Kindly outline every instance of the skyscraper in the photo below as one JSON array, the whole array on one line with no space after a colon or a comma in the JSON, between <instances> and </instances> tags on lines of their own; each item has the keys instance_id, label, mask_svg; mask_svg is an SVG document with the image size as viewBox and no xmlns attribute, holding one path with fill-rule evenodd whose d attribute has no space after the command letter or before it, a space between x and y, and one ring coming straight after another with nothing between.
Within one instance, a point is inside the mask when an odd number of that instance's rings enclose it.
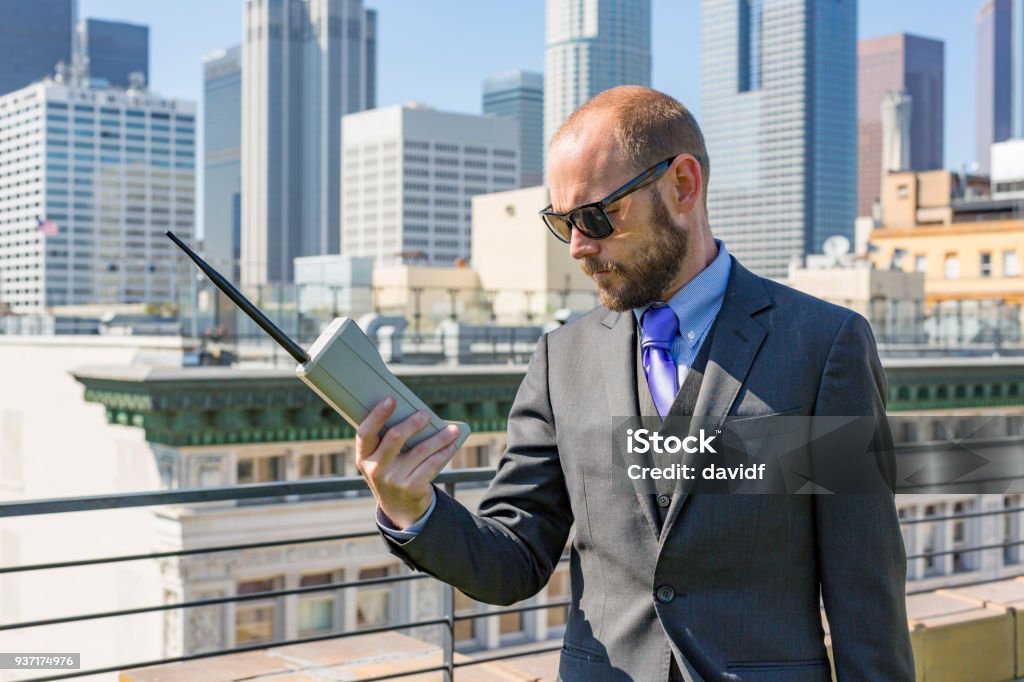
<instances>
[{"instance_id":1,"label":"skyscraper","mask_svg":"<svg viewBox=\"0 0 1024 682\"><path fill-rule=\"evenodd\" d=\"M909 94L911 111L910 130L910 157L908 170L921 171L941 168L943 164L944 45L942 41L902 33L858 41L858 108L858 191L857 214L861 216L871 215L873 203L881 197L882 171L882 103L887 93L905 91Z\"/></svg>"},{"instance_id":2,"label":"skyscraper","mask_svg":"<svg viewBox=\"0 0 1024 682\"><path fill-rule=\"evenodd\" d=\"M516 122L498 117L441 112L418 104L383 108L346 115L343 120L345 176L341 185L345 220L342 238L344 255L368 256L385 265L404 262L428 265L452 265L457 258L469 258L471 251L471 200L476 195L516 189L519 181L519 136Z\"/></svg>"},{"instance_id":3,"label":"skyscraper","mask_svg":"<svg viewBox=\"0 0 1024 682\"><path fill-rule=\"evenodd\" d=\"M103 78L112 86L124 88L130 87L129 75L135 72L142 73L145 83L149 84L149 26L92 19L86 19L81 23L79 40L83 43L81 48L88 57L90 77Z\"/></svg>"},{"instance_id":4,"label":"skyscraper","mask_svg":"<svg viewBox=\"0 0 1024 682\"><path fill-rule=\"evenodd\" d=\"M605 90L620 85L651 85L651 17L650 0L546 0L546 47L544 113L544 149L562 122L577 108L592 97Z\"/></svg>"},{"instance_id":5,"label":"skyscraper","mask_svg":"<svg viewBox=\"0 0 1024 682\"><path fill-rule=\"evenodd\" d=\"M11 170L0 176L0 301L18 312L40 312L47 306L101 303L160 303L176 301L192 272L180 266L180 254L163 233L170 229L189 242L194 226L194 188L195 104L142 91L119 91L43 81L0 97L0 166Z\"/></svg>"},{"instance_id":6,"label":"skyscraper","mask_svg":"<svg viewBox=\"0 0 1024 682\"><path fill-rule=\"evenodd\" d=\"M55 65L60 61L69 62L72 49L72 34L75 20L72 0L0 0L0 95L22 88L37 80L54 73Z\"/></svg>"},{"instance_id":7,"label":"skyscraper","mask_svg":"<svg viewBox=\"0 0 1024 682\"><path fill-rule=\"evenodd\" d=\"M987 173L990 166L990 145L1009 139L1011 135L1011 66L1013 33L1011 29L1012 0L988 0L976 14L976 153L980 172Z\"/></svg>"},{"instance_id":8,"label":"skyscraper","mask_svg":"<svg viewBox=\"0 0 1024 682\"><path fill-rule=\"evenodd\" d=\"M513 119L518 122L520 142L520 187L543 185L543 145L544 83L542 74L523 71L513 71L485 79L483 91L483 113Z\"/></svg>"},{"instance_id":9,"label":"skyscraper","mask_svg":"<svg viewBox=\"0 0 1024 682\"><path fill-rule=\"evenodd\" d=\"M857 4L855 0L703 0L701 13L702 49L702 121L712 172L707 190L711 228L727 242L730 251L756 272L768 277L784 277L791 257L820 252L825 238L840 233L852 241L856 207L856 42Z\"/></svg>"},{"instance_id":10,"label":"skyscraper","mask_svg":"<svg viewBox=\"0 0 1024 682\"><path fill-rule=\"evenodd\" d=\"M362 0L247 0L245 7L242 90L241 280L248 285L292 280L294 257L339 252L341 231L340 192L341 116L375 106L375 59L369 58L375 46L375 17L373 11L363 9Z\"/></svg>"},{"instance_id":11,"label":"skyscraper","mask_svg":"<svg viewBox=\"0 0 1024 682\"><path fill-rule=\"evenodd\" d=\"M225 274L229 273L233 281L237 281L240 254L241 214L241 123L242 77L241 46L230 48L204 56L204 223L203 246L206 259Z\"/></svg>"}]
</instances>

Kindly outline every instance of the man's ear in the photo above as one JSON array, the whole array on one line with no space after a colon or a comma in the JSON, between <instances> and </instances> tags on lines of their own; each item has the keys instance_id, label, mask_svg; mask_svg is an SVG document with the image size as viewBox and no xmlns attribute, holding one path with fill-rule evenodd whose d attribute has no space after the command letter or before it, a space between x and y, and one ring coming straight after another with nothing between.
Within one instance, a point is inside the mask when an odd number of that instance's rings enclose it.
<instances>
[{"instance_id":1,"label":"man's ear","mask_svg":"<svg viewBox=\"0 0 1024 682\"><path fill-rule=\"evenodd\" d=\"M674 179L673 188L678 211L689 214L700 201L703 191L704 180L700 164L694 156L689 154L683 154L676 158L669 168L668 173Z\"/></svg>"}]
</instances>

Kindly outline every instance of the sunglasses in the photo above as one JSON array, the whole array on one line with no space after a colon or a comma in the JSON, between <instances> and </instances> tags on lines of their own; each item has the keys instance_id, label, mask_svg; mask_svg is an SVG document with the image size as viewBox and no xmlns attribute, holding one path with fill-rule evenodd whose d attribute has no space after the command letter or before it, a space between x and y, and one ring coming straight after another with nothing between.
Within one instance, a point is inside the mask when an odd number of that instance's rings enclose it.
<instances>
[{"instance_id":1,"label":"sunglasses","mask_svg":"<svg viewBox=\"0 0 1024 682\"><path fill-rule=\"evenodd\" d=\"M639 190L658 180L665 172L677 156L673 156L644 171L600 201L583 205L564 213L554 212L551 205L539 213L545 224L554 236L564 243L571 242L571 232L574 227L587 238L595 240L605 239L612 234L614 228L606 210L612 205L630 194Z\"/></svg>"}]
</instances>

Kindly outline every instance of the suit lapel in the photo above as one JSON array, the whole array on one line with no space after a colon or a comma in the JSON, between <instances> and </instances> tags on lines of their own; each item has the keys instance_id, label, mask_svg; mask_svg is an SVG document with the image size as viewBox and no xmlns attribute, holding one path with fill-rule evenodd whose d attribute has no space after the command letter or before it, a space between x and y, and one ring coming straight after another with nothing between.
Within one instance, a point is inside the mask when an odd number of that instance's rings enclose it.
<instances>
[{"instance_id":1,"label":"suit lapel","mask_svg":"<svg viewBox=\"0 0 1024 682\"><path fill-rule=\"evenodd\" d=\"M612 419L623 418L634 420L640 415L636 388L637 384L636 355L636 323L632 312L610 312L601 323L608 328L608 344L605 350L610 363L604 373L606 385L605 390L608 402L609 414ZM656 539L659 533L661 524L653 496L645 490L641 481L631 479L639 501L639 505L651 528ZM623 447L620 451L628 467L632 462L647 466L646 462L636 461L639 455L625 453ZM614 447L622 447L616 437ZM613 475L624 475L624 471Z\"/></svg>"},{"instance_id":2,"label":"suit lapel","mask_svg":"<svg viewBox=\"0 0 1024 682\"><path fill-rule=\"evenodd\" d=\"M761 280L732 259L730 277L722 307L716 319L708 360L694 409L689 431L690 435L697 435L701 428L711 432L720 427L725 417L729 414L768 331L751 316L769 306L771 302ZM663 545L688 498L694 482L679 480L662 529L660 541Z\"/></svg>"}]
</instances>

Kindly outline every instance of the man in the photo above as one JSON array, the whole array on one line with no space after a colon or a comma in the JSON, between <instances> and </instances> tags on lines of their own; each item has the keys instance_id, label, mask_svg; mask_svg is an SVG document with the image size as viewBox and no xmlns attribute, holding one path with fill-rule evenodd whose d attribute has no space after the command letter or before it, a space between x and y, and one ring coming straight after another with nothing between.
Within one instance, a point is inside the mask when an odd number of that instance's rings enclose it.
<instances>
[{"instance_id":1,"label":"man","mask_svg":"<svg viewBox=\"0 0 1024 682\"><path fill-rule=\"evenodd\" d=\"M357 430L357 461L379 503L378 517L388 549L408 563L487 603L510 604L534 595L547 583L575 523L570 559L571 601L560 663L562 680L717 680L825 682L831 679L819 610L820 595L830 624L837 680L914 680L904 598L905 554L892 495L701 495L677 487L674 495L616 495L612 419L654 413L661 416L884 415L885 381L869 327L862 316L755 276L729 255L724 244L712 238L705 206L709 161L697 123L681 103L648 88L622 87L603 92L575 112L554 136L549 153L550 206L541 216L599 288L602 307L541 338L508 419L508 448L476 515L429 484L452 455L455 432L438 434L400 455L402 444L426 423L413 417L378 435L394 405L385 400Z\"/></svg>"}]
</instances>

